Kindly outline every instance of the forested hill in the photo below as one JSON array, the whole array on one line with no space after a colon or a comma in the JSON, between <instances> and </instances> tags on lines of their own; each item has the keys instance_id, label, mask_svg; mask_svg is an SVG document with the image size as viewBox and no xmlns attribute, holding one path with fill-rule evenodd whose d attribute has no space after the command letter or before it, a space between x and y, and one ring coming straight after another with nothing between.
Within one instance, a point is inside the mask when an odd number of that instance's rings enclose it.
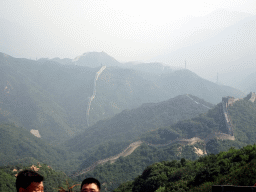
<instances>
[{"instance_id":1,"label":"forested hill","mask_svg":"<svg viewBox=\"0 0 256 192\"><path fill-rule=\"evenodd\" d=\"M43 140L34 136L30 132L25 129L21 127L17 127L12 124L2 124L0 127L0 144L1 148L0 153L0 166L6 165L25 164L35 163L35 161L38 161L46 163L51 166L63 170L67 167L68 159L68 153L64 149L60 149L51 145Z\"/></svg>"},{"instance_id":2,"label":"forested hill","mask_svg":"<svg viewBox=\"0 0 256 192\"><path fill-rule=\"evenodd\" d=\"M143 191L152 192L160 192L164 191L168 192L175 191L189 191L193 192L206 191L211 191L212 185L226 185L249 186L253 186L256 182L256 178L255 174L256 168L256 145L249 145L239 150L232 148L227 151L215 155L211 154L194 161L191 161L184 158L178 161L174 160L155 163L149 166L137 177L132 181L124 183L114 190L116 192L145 192Z\"/></svg>"},{"instance_id":3,"label":"forested hill","mask_svg":"<svg viewBox=\"0 0 256 192\"><path fill-rule=\"evenodd\" d=\"M38 130L43 139L57 143L71 137L77 130L82 129L86 122L84 120L85 110L76 106L81 106L81 100L85 101L86 97L90 96L92 89L92 85L97 69L92 69L84 67L66 67L55 62L49 62L42 63L26 59L19 59L0 53L0 123L13 123L17 126L22 126L29 130L33 129ZM76 97L80 95L80 100ZM86 109L87 103L84 106Z\"/></svg>"},{"instance_id":4,"label":"forested hill","mask_svg":"<svg viewBox=\"0 0 256 192\"><path fill-rule=\"evenodd\" d=\"M172 125L168 128L165 128L153 131L142 136L142 140L155 144L163 144L168 142L175 134L179 133L184 138L190 138L197 137L201 139L206 141L210 153L216 153L221 151L219 150L225 150L232 146L241 147L246 145L256 143L255 131L255 127L256 105L254 101L249 98L254 98L256 94L252 93L246 97L242 99L237 99L230 97L226 97L230 100L226 103L223 101L227 100L224 97L222 103L220 103L206 113L205 114L201 114L197 117L186 120L180 121L177 123ZM229 120L232 126L232 134L235 140L223 141L225 144L211 147L213 140L209 143L210 135L214 135L214 133L223 133L227 135L231 134L227 126L227 119ZM223 109L223 102L227 107L227 115Z\"/></svg>"},{"instance_id":5,"label":"forested hill","mask_svg":"<svg viewBox=\"0 0 256 192\"><path fill-rule=\"evenodd\" d=\"M189 159L196 159L200 156L206 154L206 147L202 137L201 141L196 139L195 142L177 142L171 143L171 141L184 137L189 139L201 135L186 135L198 130L202 132L202 136L206 137L214 131L220 131L227 132L225 124L225 117L224 119L222 104L219 104L211 109L206 108L207 103L191 95L182 95L174 99L183 99L190 103L189 107L194 105L203 107L207 110L202 114L197 116L189 120L182 120L176 123L146 133L140 136L140 140L145 142L141 146L136 149L132 154L126 157L121 157L112 164L108 163L101 166L97 166L95 169L78 176L79 181L80 180L85 177L90 177L90 176L99 178L101 182L105 183L105 187L112 190L123 182L133 179L145 169L145 167L155 162L184 158ZM80 167L80 168L77 172L84 170L91 165L88 158ZM175 107L166 105L164 105L169 110ZM177 102L173 102L179 106L184 106L176 101ZM141 108L152 105L143 105ZM78 142L80 139L77 139ZM84 142L86 142L85 138Z\"/></svg>"},{"instance_id":6,"label":"forested hill","mask_svg":"<svg viewBox=\"0 0 256 192\"><path fill-rule=\"evenodd\" d=\"M256 102L248 99L250 99L249 97L245 98L246 99L236 101L233 105L228 108L231 119L234 126L234 134L237 139L238 140L245 143L252 144L256 142L256 135L255 131L256 119Z\"/></svg>"},{"instance_id":7,"label":"forested hill","mask_svg":"<svg viewBox=\"0 0 256 192\"><path fill-rule=\"evenodd\" d=\"M120 113L116 115L112 118L107 120L101 121L90 127L83 133L69 140L66 144L73 151L91 148L98 145L112 140L121 142L137 140L143 133L159 128L171 125L181 120L188 119L196 116L199 114L207 112L213 105L201 99L191 95L181 95L163 102L156 103L152 103L144 104L139 107L135 109L125 110Z\"/></svg>"},{"instance_id":8,"label":"forested hill","mask_svg":"<svg viewBox=\"0 0 256 192\"><path fill-rule=\"evenodd\" d=\"M237 100L231 97L226 97L230 99L226 102L226 98L222 98L224 103L220 103L206 113L201 114L188 120L183 120L168 127L161 128L147 133L141 136L140 140L145 142L130 155L126 157L122 157L112 164L105 164L96 168L92 171L79 176L79 178L93 176L101 179L105 184L108 189L113 189L120 183L136 177L148 165L155 162L185 158L186 159L195 159L202 155L209 154L216 154L222 151L227 151L230 147L239 148L256 142L255 138L252 133L254 129L255 122L254 121L256 114L255 103L250 100L251 96L250 95L243 99ZM223 106L228 105L228 118L232 123L234 130L234 136L229 135L229 131L226 125L225 111ZM242 128L243 124L247 125ZM194 140L191 138L199 138Z\"/></svg>"}]
</instances>

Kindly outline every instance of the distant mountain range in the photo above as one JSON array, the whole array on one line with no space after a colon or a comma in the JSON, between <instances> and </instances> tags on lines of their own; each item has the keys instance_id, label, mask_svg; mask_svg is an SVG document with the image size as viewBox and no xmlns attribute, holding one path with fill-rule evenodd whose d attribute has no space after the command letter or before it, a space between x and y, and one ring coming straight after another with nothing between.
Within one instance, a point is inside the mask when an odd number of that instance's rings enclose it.
<instances>
[{"instance_id":1,"label":"distant mountain range","mask_svg":"<svg viewBox=\"0 0 256 192\"><path fill-rule=\"evenodd\" d=\"M0 106L1 110L0 119L5 122L11 122L18 126L23 126L29 130L33 129L38 130L41 136L51 142L65 140L101 120L110 118L126 109L136 108L144 103L160 102L184 94L191 94L197 96L215 104L224 96L228 95L237 97L240 93L239 91L230 87L221 86L205 80L188 70L171 71L162 73L153 73L138 71L121 67L115 66L116 61L105 53L100 53L86 54L85 57L79 57L91 61L100 61L103 55L105 59L114 62L108 64L114 66L107 66L96 79L97 73L101 67L96 63L94 68L83 66L73 65L64 65L52 60L41 60L36 61L32 60L14 58L1 52L0 57L0 80L1 94ZM89 102L94 92L96 94L91 102ZM89 58L86 55L91 55Z\"/></svg>"},{"instance_id":2,"label":"distant mountain range","mask_svg":"<svg viewBox=\"0 0 256 192\"><path fill-rule=\"evenodd\" d=\"M226 28L213 37L209 39L196 44L185 47L157 57L152 59L151 61L155 61L162 62L168 64L172 66L184 66L185 59L187 62L187 68L195 72L202 77L208 79L216 81L217 73L227 73L231 69L236 72L240 72L249 67L243 62L249 57L255 55L256 41L256 16L251 16L244 19L233 25ZM233 64L240 65L237 69L233 70ZM243 61L236 62L243 57ZM255 64L253 70L256 71Z\"/></svg>"}]
</instances>

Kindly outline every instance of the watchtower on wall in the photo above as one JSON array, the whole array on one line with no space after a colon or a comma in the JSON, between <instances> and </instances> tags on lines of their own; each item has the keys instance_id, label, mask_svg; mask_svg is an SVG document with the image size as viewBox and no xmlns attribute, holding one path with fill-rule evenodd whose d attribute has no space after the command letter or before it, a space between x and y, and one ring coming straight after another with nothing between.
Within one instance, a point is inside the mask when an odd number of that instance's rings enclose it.
<instances>
[{"instance_id":1,"label":"watchtower on wall","mask_svg":"<svg viewBox=\"0 0 256 192\"><path fill-rule=\"evenodd\" d=\"M254 102L256 98L256 96L255 92L250 92L248 96L247 97L249 101Z\"/></svg>"},{"instance_id":2,"label":"watchtower on wall","mask_svg":"<svg viewBox=\"0 0 256 192\"><path fill-rule=\"evenodd\" d=\"M227 109L230 104L232 106L235 102L239 100L238 98L233 98L235 97L226 96L228 97L223 97L222 99L222 103L224 103L226 107Z\"/></svg>"}]
</instances>

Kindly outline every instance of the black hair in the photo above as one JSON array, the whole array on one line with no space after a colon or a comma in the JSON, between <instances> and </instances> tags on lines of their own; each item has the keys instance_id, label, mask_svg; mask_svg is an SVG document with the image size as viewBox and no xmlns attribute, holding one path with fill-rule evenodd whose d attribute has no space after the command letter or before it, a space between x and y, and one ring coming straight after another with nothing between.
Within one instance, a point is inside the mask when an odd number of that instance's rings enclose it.
<instances>
[{"instance_id":1,"label":"black hair","mask_svg":"<svg viewBox=\"0 0 256 192\"><path fill-rule=\"evenodd\" d=\"M25 189L33 182L39 182L39 183L43 181L44 180L43 176L42 176L36 172L31 170L22 170L24 171L19 172L16 179L16 186L17 192L18 192L21 187Z\"/></svg>"},{"instance_id":2,"label":"black hair","mask_svg":"<svg viewBox=\"0 0 256 192\"><path fill-rule=\"evenodd\" d=\"M100 183L97 179L93 178L87 178L85 179L84 179L81 185L81 190L83 186L83 185L88 184L92 184L92 183L96 184L100 191L101 187Z\"/></svg>"}]
</instances>

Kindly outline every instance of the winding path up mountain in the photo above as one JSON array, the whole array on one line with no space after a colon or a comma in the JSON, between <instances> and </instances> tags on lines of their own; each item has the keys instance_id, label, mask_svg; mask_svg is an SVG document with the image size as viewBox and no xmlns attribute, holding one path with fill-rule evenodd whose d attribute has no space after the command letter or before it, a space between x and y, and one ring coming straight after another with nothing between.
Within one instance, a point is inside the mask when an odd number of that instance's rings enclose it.
<instances>
[{"instance_id":1,"label":"winding path up mountain","mask_svg":"<svg viewBox=\"0 0 256 192\"><path fill-rule=\"evenodd\" d=\"M94 98L95 98L96 94L96 82L98 79L98 78L102 72L106 69L106 66L102 66L98 72L96 73L94 81L93 95L89 98L87 109L86 115L87 121L87 125L89 128L89 115L91 103Z\"/></svg>"}]
</instances>

